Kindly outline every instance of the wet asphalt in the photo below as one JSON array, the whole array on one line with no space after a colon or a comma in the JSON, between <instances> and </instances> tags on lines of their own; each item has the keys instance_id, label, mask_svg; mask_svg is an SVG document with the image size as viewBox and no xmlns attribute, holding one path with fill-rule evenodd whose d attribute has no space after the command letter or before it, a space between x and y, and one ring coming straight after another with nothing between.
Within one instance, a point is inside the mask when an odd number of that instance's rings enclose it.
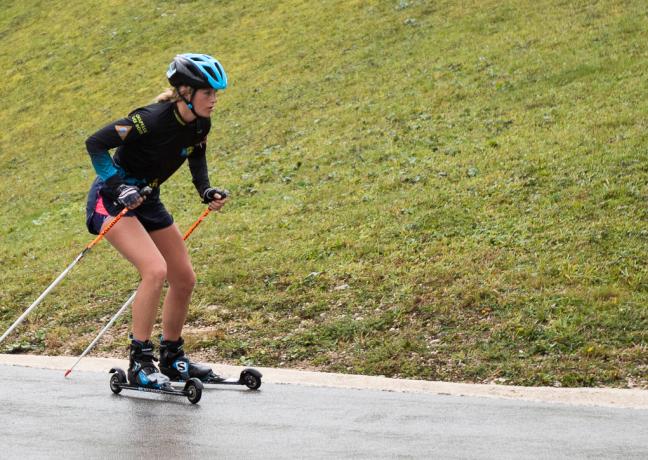
<instances>
[{"instance_id":1,"label":"wet asphalt","mask_svg":"<svg viewBox=\"0 0 648 460\"><path fill-rule=\"evenodd\" d=\"M237 458L351 458L355 459L430 458L464 459L587 458L648 459L648 410L603 408L494 399L289 385L263 384L258 392L242 387L220 387L205 390L201 401L194 406L183 397L164 396L124 390L119 396L109 390L109 373L78 372L70 379L64 379L62 371L0 365L0 420L1 458L167 458L172 459Z\"/></svg>"}]
</instances>

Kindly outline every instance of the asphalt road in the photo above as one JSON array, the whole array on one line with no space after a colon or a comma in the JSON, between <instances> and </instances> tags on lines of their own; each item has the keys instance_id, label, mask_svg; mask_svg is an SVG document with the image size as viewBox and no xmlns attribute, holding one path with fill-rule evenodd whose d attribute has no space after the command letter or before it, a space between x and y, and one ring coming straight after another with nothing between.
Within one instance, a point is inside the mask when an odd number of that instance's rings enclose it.
<instances>
[{"instance_id":1,"label":"asphalt road","mask_svg":"<svg viewBox=\"0 0 648 460\"><path fill-rule=\"evenodd\" d=\"M192 405L185 398L155 395L124 390L120 395L113 395L108 387L109 373L79 372L71 379L64 379L62 371L0 365L0 437L2 444L1 458L234 458L238 459L257 458L499 458L603 458L648 459L648 410L601 408L494 399L270 384L265 383L257 392L237 387L206 390L199 405Z\"/></svg>"}]
</instances>

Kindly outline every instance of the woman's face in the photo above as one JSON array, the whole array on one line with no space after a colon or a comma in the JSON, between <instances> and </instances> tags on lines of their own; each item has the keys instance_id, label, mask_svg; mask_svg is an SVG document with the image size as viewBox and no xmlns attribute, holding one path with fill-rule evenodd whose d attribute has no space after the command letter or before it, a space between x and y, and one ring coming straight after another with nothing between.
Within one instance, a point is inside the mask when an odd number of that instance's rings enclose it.
<instances>
[{"instance_id":1,"label":"woman's face","mask_svg":"<svg viewBox=\"0 0 648 460\"><path fill-rule=\"evenodd\" d=\"M194 109L197 114L202 117L209 117L214 109L217 101L217 91L212 88L203 88L201 89L197 89L193 101Z\"/></svg>"}]
</instances>

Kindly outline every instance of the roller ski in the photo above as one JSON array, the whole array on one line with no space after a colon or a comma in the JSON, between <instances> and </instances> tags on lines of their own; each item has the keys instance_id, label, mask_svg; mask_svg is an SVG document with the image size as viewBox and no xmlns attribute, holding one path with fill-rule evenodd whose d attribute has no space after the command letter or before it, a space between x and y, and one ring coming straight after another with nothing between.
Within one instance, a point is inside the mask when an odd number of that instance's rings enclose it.
<instances>
[{"instance_id":1,"label":"roller ski","mask_svg":"<svg viewBox=\"0 0 648 460\"><path fill-rule=\"evenodd\" d=\"M112 375L110 381L110 387L113 393L118 394L124 389L177 396L185 396L193 404L199 403L202 395L203 383L196 378L188 378L182 390L175 388L171 385L169 377L161 373L154 365L153 346L150 341L142 342L133 340L131 345L128 375L120 368L113 368L109 371Z\"/></svg>"},{"instance_id":2,"label":"roller ski","mask_svg":"<svg viewBox=\"0 0 648 460\"><path fill-rule=\"evenodd\" d=\"M252 390L257 390L261 385L262 374L255 369L249 368L243 370L238 379L224 378L214 373L209 367L189 361L189 359L185 354L183 348L184 341L181 337L178 341L171 341L161 340L160 345L160 372L164 375L169 378L171 382L182 383L197 379L203 384L216 385L242 385L247 387Z\"/></svg>"}]
</instances>

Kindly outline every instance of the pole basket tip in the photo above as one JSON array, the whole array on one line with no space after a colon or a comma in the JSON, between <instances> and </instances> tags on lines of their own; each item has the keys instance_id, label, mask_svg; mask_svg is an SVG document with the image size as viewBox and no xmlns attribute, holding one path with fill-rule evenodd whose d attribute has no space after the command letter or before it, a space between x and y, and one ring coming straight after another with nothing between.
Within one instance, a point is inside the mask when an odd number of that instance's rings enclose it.
<instances>
[{"instance_id":1,"label":"pole basket tip","mask_svg":"<svg viewBox=\"0 0 648 460\"><path fill-rule=\"evenodd\" d=\"M68 376L72 371L72 369L68 369L65 373L64 377L68 377Z\"/></svg>"}]
</instances>

